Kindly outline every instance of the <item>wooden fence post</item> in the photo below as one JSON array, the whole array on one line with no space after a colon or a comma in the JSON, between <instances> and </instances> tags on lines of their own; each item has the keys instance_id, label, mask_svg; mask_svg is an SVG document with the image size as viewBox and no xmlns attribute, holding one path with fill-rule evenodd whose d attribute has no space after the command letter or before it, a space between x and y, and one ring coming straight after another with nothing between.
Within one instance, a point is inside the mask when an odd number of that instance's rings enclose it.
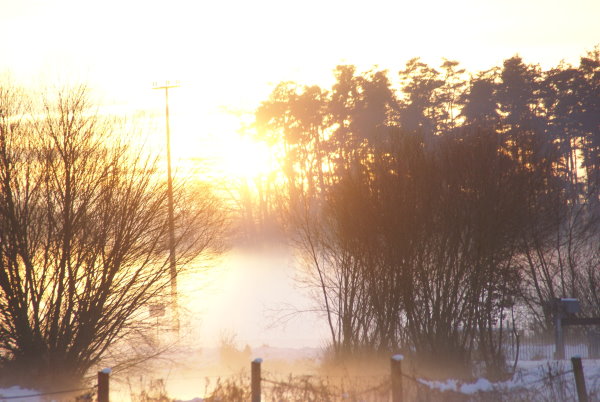
<instances>
[{"instance_id":1,"label":"wooden fence post","mask_svg":"<svg viewBox=\"0 0 600 402\"><path fill-rule=\"evenodd\" d=\"M109 377L112 370L108 368L102 370L98 372L98 383L97 398L98 402L109 402Z\"/></svg>"},{"instance_id":2,"label":"wooden fence post","mask_svg":"<svg viewBox=\"0 0 600 402\"><path fill-rule=\"evenodd\" d=\"M565 358L565 350L564 335L562 325L562 319L558 312L555 314L554 321L555 345L555 350L554 359L561 360Z\"/></svg>"},{"instance_id":3,"label":"wooden fence post","mask_svg":"<svg viewBox=\"0 0 600 402\"><path fill-rule=\"evenodd\" d=\"M391 357L391 382L392 398L392 402L402 402L403 398L402 381L402 372L401 363L403 359L403 355L398 354Z\"/></svg>"},{"instance_id":4,"label":"wooden fence post","mask_svg":"<svg viewBox=\"0 0 600 402\"><path fill-rule=\"evenodd\" d=\"M251 402L261 402L261 368L262 358L255 358L251 363Z\"/></svg>"},{"instance_id":5,"label":"wooden fence post","mask_svg":"<svg viewBox=\"0 0 600 402\"><path fill-rule=\"evenodd\" d=\"M588 402L588 398L586 389L585 380L581 359L578 355L571 358L575 380L578 398L578 402Z\"/></svg>"}]
</instances>

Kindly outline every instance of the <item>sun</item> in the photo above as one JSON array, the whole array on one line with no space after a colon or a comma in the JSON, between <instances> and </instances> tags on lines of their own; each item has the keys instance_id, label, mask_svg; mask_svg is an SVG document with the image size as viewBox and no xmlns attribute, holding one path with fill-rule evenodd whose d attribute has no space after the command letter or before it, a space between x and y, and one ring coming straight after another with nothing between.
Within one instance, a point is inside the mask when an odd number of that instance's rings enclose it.
<instances>
[{"instance_id":1,"label":"sun","mask_svg":"<svg viewBox=\"0 0 600 402\"><path fill-rule=\"evenodd\" d=\"M174 125L171 138L173 159L176 169L198 174L202 179L231 182L233 184L243 181L252 182L259 179L263 180L276 175L278 164L273 148L261 141L255 139L248 135L240 134L236 129L225 124L207 132L199 132L189 128L195 126L191 123L186 125L183 121Z\"/></svg>"},{"instance_id":2,"label":"sun","mask_svg":"<svg viewBox=\"0 0 600 402\"><path fill-rule=\"evenodd\" d=\"M230 140L223 144L222 150L222 158L220 162L220 167L227 178L234 179L252 181L270 175L276 168L275 159L271 149L265 143L257 141L248 136L244 136L236 133L228 136Z\"/></svg>"},{"instance_id":3,"label":"sun","mask_svg":"<svg viewBox=\"0 0 600 402\"><path fill-rule=\"evenodd\" d=\"M214 180L219 183L226 182L235 185L244 182L274 180L279 174L277 146L271 146L253 137L249 129L253 115L247 113L242 116L222 112L220 109L204 103L203 98L197 98L198 90L188 85L183 85L169 93L169 119L171 156L174 171L188 175L194 175L201 180ZM148 139L163 159L166 155L165 136L165 127L166 119L164 95L157 93L151 105L152 127Z\"/></svg>"}]
</instances>

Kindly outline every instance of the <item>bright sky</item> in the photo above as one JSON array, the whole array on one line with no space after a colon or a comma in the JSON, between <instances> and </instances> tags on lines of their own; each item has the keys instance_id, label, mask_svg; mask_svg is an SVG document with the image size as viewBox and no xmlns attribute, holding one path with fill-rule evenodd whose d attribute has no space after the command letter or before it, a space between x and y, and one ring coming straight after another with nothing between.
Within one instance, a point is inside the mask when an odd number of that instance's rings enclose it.
<instances>
[{"instance_id":1,"label":"bright sky","mask_svg":"<svg viewBox=\"0 0 600 402\"><path fill-rule=\"evenodd\" d=\"M143 93L155 80L178 79L196 88L199 105L218 103L236 106L264 98L271 88L266 84L288 79L312 81L323 80L338 63L347 62L367 67L376 64L395 71L410 57L421 56L436 63L443 57L460 60L470 69L487 68L518 52L528 61L551 65L563 58L573 61L600 41L600 1L596 0L488 0L428 1L374 0L366 1L340 0L170 1L102 0L0 0L0 69L30 78L41 73L52 80L78 78L101 84L111 90L115 88Z\"/></svg>"},{"instance_id":2,"label":"bright sky","mask_svg":"<svg viewBox=\"0 0 600 402\"><path fill-rule=\"evenodd\" d=\"M0 69L27 80L84 80L105 89L110 97L130 96L145 97L155 96L148 92L153 81L180 80L194 90L194 101L198 108L216 105L250 108L266 97L275 83L289 79L310 82L327 82L335 65L344 62L357 64L365 68L376 64L395 72L409 57L420 56L432 63L438 63L441 57L460 60L471 70L491 67L518 52L529 62L539 62L546 66L556 64L562 58L576 62L579 56L600 42L600 0L503 0L499 1L469 0L394 1L310 0L201 1L73 0L0 0Z\"/></svg>"},{"instance_id":3,"label":"bright sky","mask_svg":"<svg viewBox=\"0 0 600 402\"><path fill-rule=\"evenodd\" d=\"M8 72L19 81L39 85L53 85L79 81L89 83L107 102L119 104L125 110L150 110L161 113L164 97L150 88L155 81L180 80L183 85L172 92L173 138L175 153L182 157L194 156L198 147L206 152L221 153L231 144L240 123L223 110L252 112L279 81L287 80L328 85L332 82L332 70L339 63L352 63L364 70L376 65L390 70L391 78L412 57L419 56L436 67L443 57L459 60L470 71L490 68L518 52L528 62L540 63L547 68L564 59L576 63L582 54L600 42L600 0L459 0L451 2L444 0L417 1L385 0L356 1L346 0L163 1L113 0L0 0L0 72Z\"/></svg>"},{"instance_id":4,"label":"bright sky","mask_svg":"<svg viewBox=\"0 0 600 402\"><path fill-rule=\"evenodd\" d=\"M333 82L331 71L339 63L352 63L365 70L375 65L388 69L392 80L408 59L419 56L432 65L439 66L442 57L458 60L470 71L487 69L518 53L527 61L549 67L563 59L576 64L580 56L600 42L600 0L432 0L428 1L368 0L235 0L190 1L178 0L0 0L0 73L9 73L18 82L46 87L83 81L95 89L114 110L127 112L144 111L163 117L164 94L151 89L154 82L181 80L182 87L171 91L172 139L176 166L193 157L210 157L229 175L254 175L268 159L263 148L236 135L241 123L229 111L252 112L279 81L286 80L329 85ZM159 118L152 136L163 142L163 121ZM254 330L250 329L241 338L253 339Z\"/></svg>"}]
</instances>

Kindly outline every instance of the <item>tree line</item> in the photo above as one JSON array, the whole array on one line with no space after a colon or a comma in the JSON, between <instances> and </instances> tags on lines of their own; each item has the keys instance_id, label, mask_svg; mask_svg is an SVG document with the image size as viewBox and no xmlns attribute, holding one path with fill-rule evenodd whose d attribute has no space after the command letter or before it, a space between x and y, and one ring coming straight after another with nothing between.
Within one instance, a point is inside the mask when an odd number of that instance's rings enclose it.
<instances>
[{"instance_id":1,"label":"tree line","mask_svg":"<svg viewBox=\"0 0 600 402\"><path fill-rule=\"evenodd\" d=\"M255 112L257 136L283 150L281 196L270 201L286 210L285 220L306 260L307 278L330 329L330 343L337 356L402 348L418 355L421 359L470 371L472 360L484 361L489 377L498 377L507 371L501 341L516 326L542 332L552 329L552 300L558 297L579 297L588 316L600 314L600 47L581 57L578 67L563 63L546 71L515 56L486 71L469 74L455 61L446 60L436 69L415 57L391 80L389 71L376 70L360 73L350 64L335 68L335 83L329 89L281 82Z\"/></svg>"}]
</instances>

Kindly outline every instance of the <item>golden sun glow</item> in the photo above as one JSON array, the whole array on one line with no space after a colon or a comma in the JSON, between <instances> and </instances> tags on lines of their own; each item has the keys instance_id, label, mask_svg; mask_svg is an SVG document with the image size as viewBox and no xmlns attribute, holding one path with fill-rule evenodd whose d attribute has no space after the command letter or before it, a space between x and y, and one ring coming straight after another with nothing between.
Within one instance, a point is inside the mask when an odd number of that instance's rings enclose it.
<instances>
[{"instance_id":1,"label":"golden sun glow","mask_svg":"<svg viewBox=\"0 0 600 402\"><path fill-rule=\"evenodd\" d=\"M258 142L246 136L237 135L238 138L233 140L229 143L223 144L226 148L221 162L221 166L225 175L232 178L252 180L256 179L262 176L266 176L274 170L276 165L273 157L267 145L261 142Z\"/></svg>"},{"instance_id":2,"label":"golden sun glow","mask_svg":"<svg viewBox=\"0 0 600 402\"><path fill-rule=\"evenodd\" d=\"M236 134L241 126L224 109L251 111L269 95L274 85L285 80L329 86L333 78L331 71L337 64L354 64L363 71L377 64L393 73L403 67L406 60L418 56L435 66L442 56L458 60L470 71L489 68L516 53L527 55L526 61L553 65L563 58L572 62L597 43L598 28L596 21L600 3L595 0L575 0L567 7L538 0L526 2L511 0L493 5L474 0L461 0L453 3L434 1L434 6L377 0L368 9L338 0L324 3L312 0L298 4L264 0L253 2L144 2L133 0L96 3L56 0L44 2L26 0L6 3L2 9L0 31L11 39L0 44L4 56L0 72L7 69L26 81L53 82L58 78L85 82L106 96L107 103L116 98L125 109L144 110L156 117L156 127L148 131L149 140L161 151L165 148L164 125L164 94L151 89L153 81L181 80L182 86L170 92L173 161L176 171L203 159L215 161L213 176L248 179L274 172L276 163L268 148ZM306 29L306 20L321 27L322 31ZM444 41L449 32L461 40ZM366 26L364 30L348 30L352 26ZM397 24L399 15L412 16ZM21 33L23 26L37 27ZM577 21L577 25L569 28L568 21ZM407 37L416 37L415 41L401 41ZM398 47L402 43L401 52L389 51ZM421 29L426 19L427 30Z\"/></svg>"},{"instance_id":3,"label":"golden sun glow","mask_svg":"<svg viewBox=\"0 0 600 402\"><path fill-rule=\"evenodd\" d=\"M185 175L194 175L201 179L210 179L224 180L234 184L240 180L252 181L259 178L264 179L277 169L277 162L268 145L254 138L249 134L240 134L240 127L251 123L254 114L247 112L243 116L226 113L210 105L203 104L203 98L196 96L199 92L193 83L182 83L181 87L169 91L169 121L172 165L174 170ZM156 91L143 107L150 111L145 129L147 144L166 160L165 93Z\"/></svg>"}]
</instances>

